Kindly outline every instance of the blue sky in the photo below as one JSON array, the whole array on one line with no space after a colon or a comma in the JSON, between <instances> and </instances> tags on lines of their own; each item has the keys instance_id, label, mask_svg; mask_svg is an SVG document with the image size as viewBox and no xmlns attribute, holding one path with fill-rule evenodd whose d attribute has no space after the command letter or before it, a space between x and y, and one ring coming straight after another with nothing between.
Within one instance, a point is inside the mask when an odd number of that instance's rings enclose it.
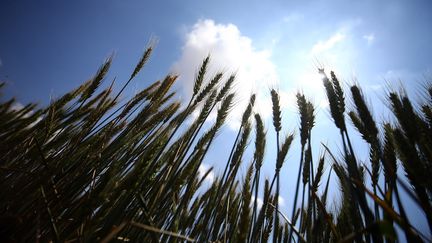
<instances>
[{"instance_id":1,"label":"blue sky","mask_svg":"<svg viewBox=\"0 0 432 243\"><path fill-rule=\"evenodd\" d=\"M250 38L252 51L270 51L268 60L274 64L282 86L299 87L299 71L309 67L312 73L315 58L332 68L338 70L345 79L352 80L353 73L361 83L382 83L384 78L402 79L405 85L416 81L431 68L431 48L427 48L432 41L432 36L428 28L432 20L430 3L426 1L351 1L265 1L200 1L167 1L159 2L130 1L126 3L118 1L19 1L3 0L0 4L0 78L9 82L9 92L27 101L36 99L44 103L49 101L49 94L58 95L75 86L92 75L103 60L112 52L116 54L112 73L120 79L127 76L151 36L156 36L159 40L155 54L146 72L150 80L164 75L181 56L186 36L201 21L210 20L223 27L231 24L237 28L241 37ZM322 44L325 53L309 54L318 43Z\"/></svg>"},{"instance_id":2,"label":"blue sky","mask_svg":"<svg viewBox=\"0 0 432 243\"><path fill-rule=\"evenodd\" d=\"M221 135L215 147L223 151L239 119L239 115L252 91L258 93L259 112L269 119L270 109L269 88L276 88L280 91L284 117L284 131L288 133L297 129L298 118L293 96L299 89L313 100L317 108L316 144L323 142L338 150L337 137L329 116L320 78L316 71L317 66L323 65L327 71L334 70L345 84L360 83L372 105L377 119L388 118L386 108L380 105L387 84L396 89L402 84L416 99L422 83L427 77L431 77L432 65L432 33L430 29L432 4L428 1L226 1L121 1L115 0L95 1L29 1L1 0L0 5L0 81L7 81L6 96L16 96L23 103L34 101L44 104L77 86L92 76L105 58L114 53L115 57L109 78L117 77L117 86L127 79L150 39L157 39L157 46L149 64L130 87L126 95L130 95L170 72L181 74L176 87L180 98L186 98L190 94L193 77L201 61L210 52L212 56L212 71L237 72L237 104L225 133ZM298 159L294 151L288 157L283 184L292 185ZM266 167L268 177L272 176L274 151L268 150L270 164ZM367 146L358 138L354 143L360 151L366 151ZM266 122L271 141L273 131L271 123ZM284 195L287 206L290 202L288 188ZM210 155L208 161L219 161L218 155ZM314 152L316 158L320 150Z\"/></svg>"}]
</instances>

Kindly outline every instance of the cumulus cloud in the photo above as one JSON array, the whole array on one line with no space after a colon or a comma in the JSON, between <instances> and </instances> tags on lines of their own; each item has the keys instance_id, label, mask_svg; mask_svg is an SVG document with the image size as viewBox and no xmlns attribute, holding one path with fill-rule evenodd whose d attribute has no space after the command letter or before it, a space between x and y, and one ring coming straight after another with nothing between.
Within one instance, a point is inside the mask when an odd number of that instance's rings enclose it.
<instances>
[{"instance_id":1,"label":"cumulus cloud","mask_svg":"<svg viewBox=\"0 0 432 243\"><path fill-rule=\"evenodd\" d=\"M365 39L368 45L372 44L373 43L375 39L375 36L372 32L371 34L363 35L363 39Z\"/></svg>"},{"instance_id":2,"label":"cumulus cloud","mask_svg":"<svg viewBox=\"0 0 432 243\"><path fill-rule=\"evenodd\" d=\"M278 204L281 206L285 206L285 199L281 196L279 196L278 199Z\"/></svg>"},{"instance_id":3,"label":"cumulus cloud","mask_svg":"<svg viewBox=\"0 0 432 243\"><path fill-rule=\"evenodd\" d=\"M13 111L18 111L24 108L25 106L19 102L15 102L10 106L10 110Z\"/></svg>"},{"instance_id":4,"label":"cumulus cloud","mask_svg":"<svg viewBox=\"0 0 432 243\"><path fill-rule=\"evenodd\" d=\"M331 49L337 44L343 41L346 37L346 35L340 32L338 32L336 33L326 40L322 41L323 40L318 41L312 48L311 50L311 54L315 55Z\"/></svg>"},{"instance_id":5,"label":"cumulus cloud","mask_svg":"<svg viewBox=\"0 0 432 243\"><path fill-rule=\"evenodd\" d=\"M236 73L236 81L233 89L236 93L235 106L228 123L233 128L237 127L240 121L242 112L247 104L250 96L253 92L257 94L257 103L264 103L269 97L268 93L270 89L276 87L279 82L279 78L276 71L276 67L270 58L271 54L270 50L264 49L259 50L253 46L253 40L242 34L235 24L219 24L209 19L205 20L200 20L192 26L185 36L181 57L174 63L172 68L174 72L180 74L180 82L185 94L191 95L195 76L202 61L209 53L211 57L210 74L214 74L218 71L224 71L225 75L225 81L231 73ZM267 110L272 106L267 106L263 111L264 115L268 115Z\"/></svg>"},{"instance_id":6,"label":"cumulus cloud","mask_svg":"<svg viewBox=\"0 0 432 243\"><path fill-rule=\"evenodd\" d=\"M301 88L304 88L312 94L314 95L319 92L322 91L322 80L323 76L318 72L316 68L312 69L313 68L307 68L301 73L296 77L296 81Z\"/></svg>"},{"instance_id":7,"label":"cumulus cloud","mask_svg":"<svg viewBox=\"0 0 432 243\"><path fill-rule=\"evenodd\" d=\"M9 109L10 111L14 111L17 112L21 110L26 107L21 103L19 102L14 102ZM27 126L27 128L30 128L34 126L39 123L42 119L42 116L39 116L35 121ZM34 111L31 110L21 116L24 118L27 118L34 114Z\"/></svg>"},{"instance_id":8,"label":"cumulus cloud","mask_svg":"<svg viewBox=\"0 0 432 243\"><path fill-rule=\"evenodd\" d=\"M256 201L257 201L257 207L259 211L263 205L263 199L260 197L258 197ZM278 203L280 207L284 207L285 205L285 199L283 197L279 196L278 201ZM254 204L255 198L256 197L252 195L251 197L251 201L250 205L253 206Z\"/></svg>"},{"instance_id":9,"label":"cumulus cloud","mask_svg":"<svg viewBox=\"0 0 432 243\"><path fill-rule=\"evenodd\" d=\"M205 176L206 174L211 168L209 165L203 163L203 164L200 165L198 169L198 174L199 178L201 178ZM210 171L204 180L209 183L213 183L215 179L215 175L213 171Z\"/></svg>"},{"instance_id":10,"label":"cumulus cloud","mask_svg":"<svg viewBox=\"0 0 432 243\"><path fill-rule=\"evenodd\" d=\"M257 201L257 207L259 211L263 205L263 199L259 197L258 197L256 201ZM255 198L253 195L251 198L251 206L255 205L254 204Z\"/></svg>"}]
</instances>

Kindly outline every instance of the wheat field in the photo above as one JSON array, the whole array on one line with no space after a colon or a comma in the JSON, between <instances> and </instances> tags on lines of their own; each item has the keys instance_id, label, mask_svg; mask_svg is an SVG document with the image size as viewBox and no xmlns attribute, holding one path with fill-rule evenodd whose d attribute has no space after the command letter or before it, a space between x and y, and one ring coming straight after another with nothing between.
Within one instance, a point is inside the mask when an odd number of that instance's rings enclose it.
<instances>
[{"instance_id":1,"label":"wheat field","mask_svg":"<svg viewBox=\"0 0 432 243\"><path fill-rule=\"evenodd\" d=\"M203 187L204 180L211 172L211 168L201 177L198 170L204 161L234 104L235 93L231 89L237 77L222 72L210 77L207 71L211 57L204 58L195 79L192 96L185 104L180 103L171 89L178 76L170 75L153 83L126 101L118 101L126 88L147 63L154 48L149 47L144 53L121 91L114 91L110 82L102 89L113 58L108 58L90 80L42 108L30 103L19 109L14 108L15 98L0 103L0 242L315 242L428 242L432 230L432 86L425 85L422 102L413 103L403 92L388 92L386 101L394 116L390 121L377 122L370 111L361 88L355 84L345 91L335 73L316 70L324 75L322 81L328 100L332 122L339 131L342 156L323 145L324 154L318 157L312 154L312 139L316 113L314 105L300 92L296 97L300 121L298 131L287 131L284 137L279 94L275 89L271 89L273 127L265 127L262 116L254 111L255 95L251 96L242 116L241 123L225 161L223 173L216 176L210 187ZM291 188L280 183L280 172L292 143L300 143L299 169L295 185ZM429 233L415 227L407 212L403 197L409 197L424 214L428 224ZM351 141L353 136L360 136L369 147L369 163L360 163ZM338 177L341 205L335 210L328 199L329 181L332 175ZM294 204L287 214L282 213L277 199L281 190L290 190ZM264 163L272 163L276 166L272 179L262 181L261 170ZM265 152L269 149L278 149L276 161L266 159ZM276 134L275 148L267 148L269 132ZM244 153L249 142L254 150L251 159ZM238 170L243 163L248 169L244 175ZM354 103L354 110L348 110L346 102ZM213 111L217 114L215 121L208 118ZM354 126L357 131L349 133L347 126ZM262 207L256 200L263 197Z\"/></svg>"}]
</instances>

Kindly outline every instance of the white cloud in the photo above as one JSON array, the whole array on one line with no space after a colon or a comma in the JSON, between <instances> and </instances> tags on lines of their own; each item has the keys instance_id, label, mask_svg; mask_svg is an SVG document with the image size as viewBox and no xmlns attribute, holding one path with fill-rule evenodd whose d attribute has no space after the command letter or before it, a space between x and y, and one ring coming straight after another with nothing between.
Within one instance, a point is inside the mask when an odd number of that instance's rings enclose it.
<instances>
[{"instance_id":1,"label":"white cloud","mask_svg":"<svg viewBox=\"0 0 432 243\"><path fill-rule=\"evenodd\" d=\"M272 117L272 103L270 95L266 94L264 94L261 99L256 102L255 105L255 109L263 118L267 118ZM280 100L280 107L282 108L282 112L285 108L289 108L292 109L296 106L295 90L287 91L283 90L279 90L276 87L275 90L277 90ZM269 90L267 89L263 91L267 92Z\"/></svg>"},{"instance_id":2,"label":"white cloud","mask_svg":"<svg viewBox=\"0 0 432 243\"><path fill-rule=\"evenodd\" d=\"M24 105L19 102L15 102L10 106L10 110L12 111L16 111L20 110L24 108Z\"/></svg>"},{"instance_id":3,"label":"white cloud","mask_svg":"<svg viewBox=\"0 0 432 243\"><path fill-rule=\"evenodd\" d=\"M309 92L309 95L315 95L323 90L322 81L323 76L315 69L307 68L309 69L306 69L301 73L297 76L296 81L299 85L300 88L306 88L305 92Z\"/></svg>"},{"instance_id":4,"label":"white cloud","mask_svg":"<svg viewBox=\"0 0 432 243\"><path fill-rule=\"evenodd\" d=\"M263 199L259 197L258 197L256 201L257 201L257 209L260 210L263 205ZM251 206L255 205L254 204L255 198L253 195L251 198Z\"/></svg>"},{"instance_id":5,"label":"white cloud","mask_svg":"<svg viewBox=\"0 0 432 243\"><path fill-rule=\"evenodd\" d=\"M278 202L279 206L283 207L284 205L285 207L285 199L281 196L278 197Z\"/></svg>"},{"instance_id":6,"label":"white cloud","mask_svg":"<svg viewBox=\"0 0 432 243\"><path fill-rule=\"evenodd\" d=\"M11 111L19 111L21 110L26 107L21 103L19 102L14 102L9 109ZM42 119L42 116L39 116L36 120L27 126L27 128L30 128L34 126L39 123ZM32 110L30 110L21 117L26 118L27 118L34 114L34 111Z\"/></svg>"},{"instance_id":7,"label":"white cloud","mask_svg":"<svg viewBox=\"0 0 432 243\"><path fill-rule=\"evenodd\" d=\"M338 32L336 33L326 40L324 41L321 40L316 43L312 48L311 53L313 55L321 53L331 49L337 44L343 41L346 37L346 36L344 33Z\"/></svg>"},{"instance_id":8,"label":"white cloud","mask_svg":"<svg viewBox=\"0 0 432 243\"><path fill-rule=\"evenodd\" d=\"M370 45L374 42L375 38L375 36L372 32L371 34L363 35L363 39L365 39L368 45Z\"/></svg>"},{"instance_id":9,"label":"white cloud","mask_svg":"<svg viewBox=\"0 0 432 243\"><path fill-rule=\"evenodd\" d=\"M286 206L285 205L285 199L281 196L279 196L278 203L280 207ZM263 199L259 197L257 199L257 208L260 209L263 205ZM256 197L252 195L251 200L251 206L255 205L254 204L255 198Z\"/></svg>"},{"instance_id":10,"label":"white cloud","mask_svg":"<svg viewBox=\"0 0 432 243\"><path fill-rule=\"evenodd\" d=\"M320 108L324 109L328 107L328 103L322 81L323 76L318 71L319 64L315 65L307 66L300 66L296 72L295 76L291 79L293 83L293 88L290 96L292 100L289 107L293 110L297 112L296 96L295 96L297 92L303 93L308 100L312 102L316 108ZM332 70L331 66L323 66L328 70Z\"/></svg>"},{"instance_id":11,"label":"white cloud","mask_svg":"<svg viewBox=\"0 0 432 243\"><path fill-rule=\"evenodd\" d=\"M242 35L239 29L234 24L218 24L211 20L207 19L196 22L186 35L180 59L174 63L172 68L174 72L180 74L180 83L186 94L191 95L194 81L195 75L204 58L209 54L211 55L209 74L213 74L222 70L225 74L225 80L232 73L236 73L236 81L233 89L236 93L235 107L234 107L228 122L231 128L238 127L241 117L241 115L247 104L250 96L253 92L257 94L256 103L264 103L269 97L268 93L271 88L276 88L279 80L274 63L270 60L271 54L270 50L264 49L258 50L253 46L253 42L249 37ZM270 106L266 106L264 110L259 110L266 114Z\"/></svg>"},{"instance_id":12,"label":"white cloud","mask_svg":"<svg viewBox=\"0 0 432 243\"><path fill-rule=\"evenodd\" d=\"M207 172L207 171L212 168L208 165L203 163L199 166L198 171L199 178L202 178ZM213 171L212 171L206 176L207 177L203 180L211 184L212 183L213 183L215 179L215 175Z\"/></svg>"}]
</instances>

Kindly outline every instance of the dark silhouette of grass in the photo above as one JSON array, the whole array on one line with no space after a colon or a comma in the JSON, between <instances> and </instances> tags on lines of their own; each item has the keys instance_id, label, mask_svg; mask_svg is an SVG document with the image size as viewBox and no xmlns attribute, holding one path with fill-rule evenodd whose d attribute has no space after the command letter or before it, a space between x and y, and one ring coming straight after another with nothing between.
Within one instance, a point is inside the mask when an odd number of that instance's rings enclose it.
<instances>
[{"instance_id":1,"label":"dark silhouette of grass","mask_svg":"<svg viewBox=\"0 0 432 243\"><path fill-rule=\"evenodd\" d=\"M290 218L280 212L277 199L282 186L279 181L281 169L291 144L296 141L291 134L280 140L279 135L283 127L278 92L271 90L274 129L277 134L277 149L276 168L273 180L264 182L263 207L258 207L259 188L263 187L260 177L260 169L265 162L266 130L259 114L253 114L256 95L252 95L243 115L242 122L232 146L224 172L206 189L201 187L210 170L203 177L199 177L199 168L232 107L235 94L230 91L236 76L226 77L221 73L209 78L206 70L211 57L205 58L198 72L193 90L193 95L186 106L181 106L170 89L177 77L172 75L154 83L123 104L118 104L118 97L144 66L153 50L150 46L144 53L124 87L116 94L110 87L99 90L111 64L111 58L106 61L92 79L43 108L30 104L18 109L12 109L15 99L0 103L0 235L2 242L49 242L93 242L97 241L168 242L190 241L203 242L265 242L270 239L274 242L393 242L397 241L396 226L403 232L406 241L413 242L427 241L425 233L414 227L407 215L401 192L411 198L425 215L432 232L432 102L432 86L426 87L427 97L420 105L413 105L407 95L389 92L388 102L396 119L379 125L374 119L359 86L351 86L350 94L345 92L334 72L329 79L322 69L324 87L330 104L330 112L335 125L340 132L343 155L338 160L327 147L323 146L326 154L318 158L315 170L311 142L315 120L314 107L303 94L296 95L300 117L300 165L293 198L294 204ZM370 148L370 169L359 164L350 137L347 128L348 117ZM329 210L327 195L331 172L340 180L341 206L338 210ZM253 158L246 158L244 153L252 132L256 132ZM214 109L218 116L208 130L203 126ZM239 176L239 166L250 159L246 175ZM345 99L353 99L354 110L346 113ZM403 169L407 178L401 178L396 171ZM365 185L365 177L370 177L372 185ZM195 119L190 114L200 108ZM324 173L325 164L332 169ZM383 180L379 180L381 168L383 172ZM191 123L184 123L189 118L193 119ZM374 203L372 209L367 201Z\"/></svg>"}]
</instances>

